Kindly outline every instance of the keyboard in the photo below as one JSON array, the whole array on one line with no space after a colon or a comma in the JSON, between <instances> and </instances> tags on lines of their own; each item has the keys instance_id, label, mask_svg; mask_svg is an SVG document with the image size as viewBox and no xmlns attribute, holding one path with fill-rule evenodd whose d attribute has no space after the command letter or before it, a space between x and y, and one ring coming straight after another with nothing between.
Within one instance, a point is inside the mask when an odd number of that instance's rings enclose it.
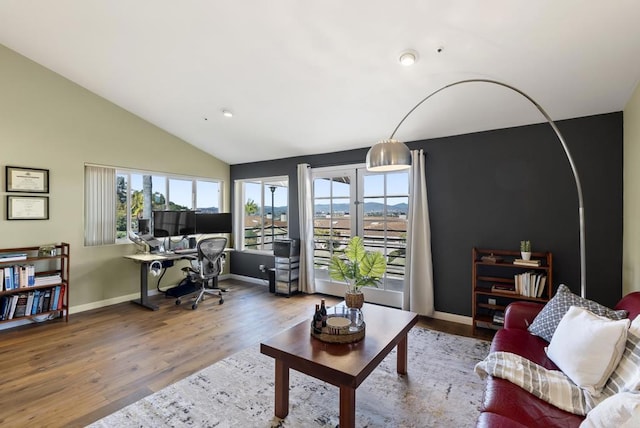
<instances>
[{"instance_id":1,"label":"keyboard","mask_svg":"<svg viewBox=\"0 0 640 428\"><path fill-rule=\"evenodd\" d=\"M172 251L176 254L196 254L198 249L192 248L189 249L176 249Z\"/></svg>"}]
</instances>

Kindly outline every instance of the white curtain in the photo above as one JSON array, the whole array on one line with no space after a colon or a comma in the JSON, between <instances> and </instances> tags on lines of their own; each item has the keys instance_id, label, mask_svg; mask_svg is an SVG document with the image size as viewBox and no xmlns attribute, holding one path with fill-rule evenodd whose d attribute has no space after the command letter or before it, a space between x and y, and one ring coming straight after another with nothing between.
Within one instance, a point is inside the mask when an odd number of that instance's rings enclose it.
<instances>
[{"instance_id":1,"label":"white curtain","mask_svg":"<svg viewBox=\"0 0 640 428\"><path fill-rule=\"evenodd\" d=\"M116 233L116 172L113 168L85 165L85 246L91 246L102 245L115 243Z\"/></svg>"},{"instance_id":2,"label":"white curtain","mask_svg":"<svg viewBox=\"0 0 640 428\"><path fill-rule=\"evenodd\" d=\"M427 196L425 158L423 150L411 150L412 164L410 172L409 207L407 238L405 284L403 309L412 311L422 315L432 316L434 311L433 273L432 264L430 223Z\"/></svg>"},{"instance_id":3,"label":"white curtain","mask_svg":"<svg viewBox=\"0 0 640 428\"><path fill-rule=\"evenodd\" d=\"M315 293L315 281L313 257L314 257L313 218L312 182L310 165L306 164L297 164L298 188L298 197L300 240L299 287L301 291L310 294Z\"/></svg>"}]
</instances>

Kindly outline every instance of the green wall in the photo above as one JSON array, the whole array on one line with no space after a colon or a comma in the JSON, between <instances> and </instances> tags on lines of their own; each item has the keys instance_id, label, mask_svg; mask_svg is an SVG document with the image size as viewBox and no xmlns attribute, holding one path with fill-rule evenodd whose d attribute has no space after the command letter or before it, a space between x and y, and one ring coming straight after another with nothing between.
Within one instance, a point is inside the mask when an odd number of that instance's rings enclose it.
<instances>
[{"instance_id":1,"label":"green wall","mask_svg":"<svg viewBox=\"0 0 640 428\"><path fill-rule=\"evenodd\" d=\"M71 313L131 299L137 296L139 288L139 267L121 256L136 252L132 244L97 247L83 247L84 165L88 163L185 175L222 179L224 200L222 209L229 210L229 165L204 152L24 57L0 45L0 164L2 179L0 205L0 248L32 246L56 242L68 242L71 246L70 297ZM39 221L6 221L5 169L7 165L48 169L50 173L50 219ZM163 279L163 284L172 279L178 280L181 272L175 268L171 272L172 277ZM150 280L149 288L155 288L155 280Z\"/></svg>"},{"instance_id":2,"label":"green wall","mask_svg":"<svg viewBox=\"0 0 640 428\"><path fill-rule=\"evenodd\" d=\"M635 291L640 291L640 224L638 220L640 216L640 95L640 83L636 88L624 111L624 221L623 226L624 230L623 237L623 294Z\"/></svg>"}]
</instances>

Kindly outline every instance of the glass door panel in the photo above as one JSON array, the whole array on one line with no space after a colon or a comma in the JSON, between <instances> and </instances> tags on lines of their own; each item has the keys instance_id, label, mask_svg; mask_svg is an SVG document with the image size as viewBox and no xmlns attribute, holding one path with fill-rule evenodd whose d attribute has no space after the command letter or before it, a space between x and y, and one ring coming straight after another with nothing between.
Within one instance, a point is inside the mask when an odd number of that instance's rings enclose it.
<instances>
[{"instance_id":1,"label":"glass door panel","mask_svg":"<svg viewBox=\"0 0 640 428\"><path fill-rule=\"evenodd\" d=\"M336 284L329 277L328 268L329 262L334 253L342 251L347 241L355 229L355 216L352 209L355 205L352 197L355 187L355 175L352 171L344 175L334 171L328 174L314 173L314 264L317 292L335 295L343 295L345 288L344 284Z\"/></svg>"},{"instance_id":2,"label":"glass door panel","mask_svg":"<svg viewBox=\"0 0 640 428\"><path fill-rule=\"evenodd\" d=\"M404 287L404 277L406 242L408 202L408 172L392 173L371 173L362 168L353 167L318 170L314 170L314 264L316 279L316 290L321 293L342 296L346 288L345 284L331 280L328 271L329 260L334 255L343 252L349 237L357 235L363 237L367 251L379 251L386 257L388 268L378 288L368 287L364 289L366 301L397 307L401 306Z\"/></svg>"}]
</instances>

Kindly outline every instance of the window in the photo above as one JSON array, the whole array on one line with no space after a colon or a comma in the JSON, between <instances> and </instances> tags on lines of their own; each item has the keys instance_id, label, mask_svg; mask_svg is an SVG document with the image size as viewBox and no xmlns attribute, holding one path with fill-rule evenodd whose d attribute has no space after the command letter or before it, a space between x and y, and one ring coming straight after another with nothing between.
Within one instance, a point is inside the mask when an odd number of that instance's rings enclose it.
<instances>
[{"instance_id":1,"label":"window","mask_svg":"<svg viewBox=\"0 0 640 428\"><path fill-rule=\"evenodd\" d=\"M130 232L147 232L151 226L147 221L145 226L140 220L150 220L154 210L197 210L210 213L219 212L222 199L222 182L218 180L209 180L190 177L167 176L160 173L145 172L86 165L85 170L86 213L85 218L85 245L100 245L118 242L129 242L127 237ZM110 171L111 175L96 184L96 171ZM105 224L113 224L112 228L106 228L107 232L100 232L101 238L96 240L96 230L104 229ZM115 203L108 207L102 201L115 197ZM115 195L108 195L112 191ZM109 181L114 184L109 186Z\"/></svg>"},{"instance_id":2,"label":"window","mask_svg":"<svg viewBox=\"0 0 640 428\"><path fill-rule=\"evenodd\" d=\"M240 250L272 251L272 244L274 240L288 237L288 176L240 180L235 182L236 192L236 212L242 213L241 222L241 227L236 227L236 242L240 243Z\"/></svg>"},{"instance_id":3,"label":"window","mask_svg":"<svg viewBox=\"0 0 640 428\"><path fill-rule=\"evenodd\" d=\"M367 249L379 251L386 255L387 269L380 288L382 292L398 293L403 291L405 266L409 185L409 175L407 171L382 173L370 172L364 168L350 166L348 167L322 168L313 170L314 231L314 262L317 291L326 294L343 293L344 286L335 287L328 274L328 264L332 255L342 253L350 236L362 235ZM396 305L382 296L376 303Z\"/></svg>"}]
</instances>

